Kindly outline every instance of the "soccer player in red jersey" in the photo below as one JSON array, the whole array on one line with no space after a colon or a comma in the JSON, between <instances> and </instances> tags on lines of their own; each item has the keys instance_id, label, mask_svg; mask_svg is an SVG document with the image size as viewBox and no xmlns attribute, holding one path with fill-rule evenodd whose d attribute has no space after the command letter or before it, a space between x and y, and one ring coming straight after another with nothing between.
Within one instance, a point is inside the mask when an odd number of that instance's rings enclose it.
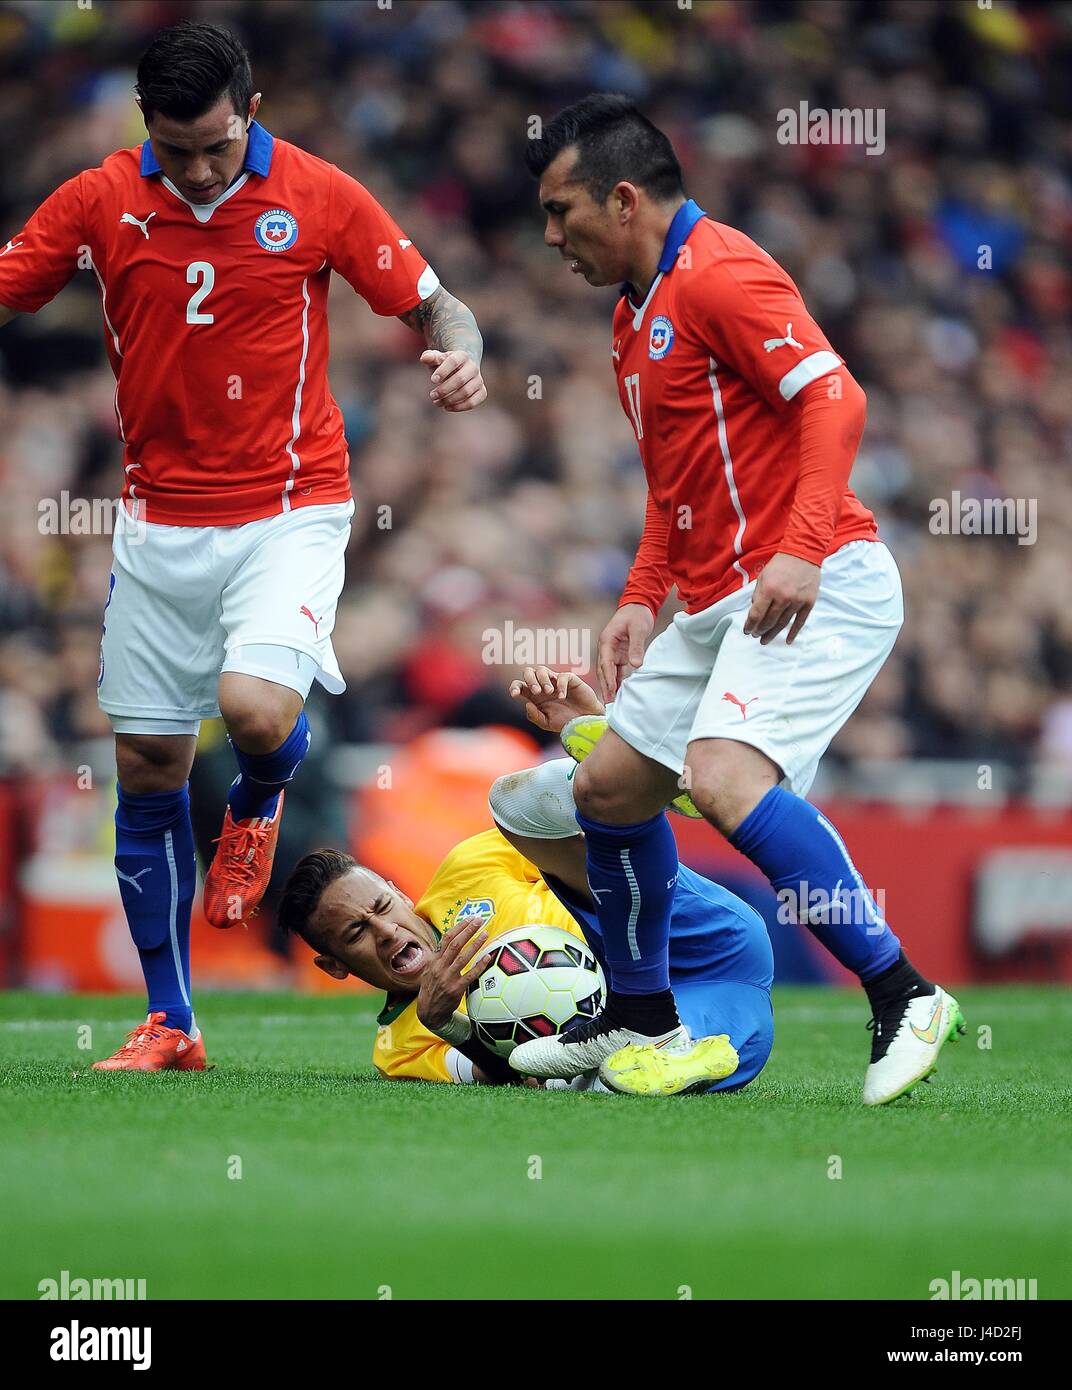
<instances>
[{"instance_id":1,"label":"soccer player in red jersey","mask_svg":"<svg viewBox=\"0 0 1072 1390\"><path fill-rule=\"evenodd\" d=\"M327 295L332 272L342 275L377 314L396 317L425 336L433 404L452 413L472 409L487 397L480 373L481 337L471 312L445 290L419 251L364 187L340 169L272 135L254 119L260 104L245 50L229 32L211 24L184 23L160 32L139 62L136 91L149 138L139 147L119 151L58 187L0 252L0 323L48 303L80 269L94 276L100 293L106 348L116 380L115 414L124 449L125 478L102 634L99 698L115 729L118 784L115 861L124 908L147 982L149 1017L102 1067L113 1069L201 1068L205 1054L190 1001L189 926L196 877L187 783L201 719L223 714L238 766L215 859L205 879L205 911L214 926L226 928L255 912L270 877L284 795L310 744L304 702L315 678L332 694L345 689L331 641L353 508L342 416L328 385Z\"/></svg>"},{"instance_id":2,"label":"soccer player in red jersey","mask_svg":"<svg viewBox=\"0 0 1072 1390\"><path fill-rule=\"evenodd\" d=\"M610 706L608 728L576 773L574 792L610 973L610 995L603 1015L558 1037L521 1045L510 1061L527 1074L569 1076L603 1062L623 1091L655 1047L688 1053L667 974L667 927L678 867L676 844L661 810L686 787L700 813L765 873L785 904L862 983L870 999L874 1039L862 1099L876 1105L902 1095L933 1070L941 1045L963 1025L956 1000L918 973L905 956L832 823L804 799L826 747L860 701L893 646L904 616L899 573L870 513L847 486L865 418L865 395L807 310L792 279L748 236L714 220L685 195L679 164L669 140L624 97L596 93L557 115L526 153L546 216L545 242L593 286L623 283L612 327L612 354L622 404L635 432L649 488L643 537L618 609L599 639L599 673ZM686 609L648 646L658 612L675 584Z\"/></svg>"}]
</instances>

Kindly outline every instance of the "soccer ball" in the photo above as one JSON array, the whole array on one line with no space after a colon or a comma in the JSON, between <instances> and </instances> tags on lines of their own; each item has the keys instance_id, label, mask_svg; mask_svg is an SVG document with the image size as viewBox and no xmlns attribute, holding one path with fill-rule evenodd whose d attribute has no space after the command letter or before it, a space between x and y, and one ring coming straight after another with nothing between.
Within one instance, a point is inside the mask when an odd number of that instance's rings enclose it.
<instances>
[{"instance_id":1,"label":"soccer ball","mask_svg":"<svg viewBox=\"0 0 1072 1390\"><path fill-rule=\"evenodd\" d=\"M606 988L603 972L589 946L582 939L558 927L532 923L505 932L488 943L492 962L467 986L466 1005L477 1039L500 1057L508 1057L515 1047L532 1039L553 1036L575 1022L595 1015L603 1003Z\"/></svg>"}]
</instances>

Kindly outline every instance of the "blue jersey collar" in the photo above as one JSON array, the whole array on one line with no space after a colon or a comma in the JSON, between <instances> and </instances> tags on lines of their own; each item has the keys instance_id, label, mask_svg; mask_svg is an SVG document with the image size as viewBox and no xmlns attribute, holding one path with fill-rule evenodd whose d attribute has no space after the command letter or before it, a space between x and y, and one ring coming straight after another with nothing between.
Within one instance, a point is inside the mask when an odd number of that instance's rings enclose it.
<instances>
[{"instance_id":1,"label":"blue jersey collar","mask_svg":"<svg viewBox=\"0 0 1072 1390\"><path fill-rule=\"evenodd\" d=\"M255 120L249 126L247 146L243 169L266 177L270 171L274 142L270 133ZM146 138L141 147L140 173L143 177L162 172L161 166L152 151L150 140Z\"/></svg>"},{"instance_id":2,"label":"blue jersey collar","mask_svg":"<svg viewBox=\"0 0 1072 1390\"><path fill-rule=\"evenodd\" d=\"M658 271L663 274L669 273L673 268L681 247L685 243L696 223L708 214L691 199L687 199L676 213L668 229L661 257L658 264Z\"/></svg>"}]
</instances>

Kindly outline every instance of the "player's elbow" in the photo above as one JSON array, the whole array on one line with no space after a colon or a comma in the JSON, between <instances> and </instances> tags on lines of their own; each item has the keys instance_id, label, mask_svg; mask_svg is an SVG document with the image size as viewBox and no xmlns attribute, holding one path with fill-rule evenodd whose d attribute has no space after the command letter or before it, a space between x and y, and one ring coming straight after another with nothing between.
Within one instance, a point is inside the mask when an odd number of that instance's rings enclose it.
<instances>
[{"instance_id":1,"label":"player's elbow","mask_svg":"<svg viewBox=\"0 0 1072 1390\"><path fill-rule=\"evenodd\" d=\"M844 365L837 374L841 387L841 396L846 412L858 426L861 433L866 420L867 399L864 390Z\"/></svg>"},{"instance_id":2,"label":"player's elbow","mask_svg":"<svg viewBox=\"0 0 1072 1390\"><path fill-rule=\"evenodd\" d=\"M857 439L862 434L866 419L867 398L863 389L843 364L827 377L810 384L801 395L801 405L804 412L813 414L815 418L832 419L836 416L844 425L846 430L854 429Z\"/></svg>"},{"instance_id":3,"label":"player's elbow","mask_svg":"<svg viewBox=\"0 0 1072 1390\"><path fill-rule=\"evenodd\" d=\"M846 422L845 435L854 440L853 453L858 449L865 430L867 410L867 398L863 389L850 374L846 373L847 379L846 385L849 389L848 402L851 419Z\"/></svg>"}]
</instances>

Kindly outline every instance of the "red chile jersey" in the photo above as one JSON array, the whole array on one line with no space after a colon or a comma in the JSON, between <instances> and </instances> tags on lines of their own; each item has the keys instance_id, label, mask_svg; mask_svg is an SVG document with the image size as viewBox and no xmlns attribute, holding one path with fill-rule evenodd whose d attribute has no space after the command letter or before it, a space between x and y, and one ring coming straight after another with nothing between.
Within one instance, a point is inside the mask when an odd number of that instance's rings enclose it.
<instances>
[{"instance_id":1,"label":"red chile jersey","mask_svg":"<svg viewBox=\"0 0 1072 1390\"><path fill-rule=\"evenodd\" d=\"M739 231L713 221L690 199L678 211L669 229L658 272L642 305L636 306L624 293L615 310L612 352L622 404L636 434L649 488L648 511L642 540L621 603L644 602L657 611L675 583L688 612L700 611L756 577L766 561L783 548L816 564L850 540L877 538L875 519L847 487L831 539L816 543L805 524L791 540L785 535L797 490L802 410L797 394L843 365L806 308L793 281L767 253Z\"/></svg>"},{"instance_id":2,"label":"red chile jersey","mask_svg":"<svg viewBox=\"0 0 1072 1390\"><path fill-rule=\"evenodd\" d=\"M335 167L251 123L243 171L213 204L193 205L163 174L149 144L119 151L57 188L0 252L0 305L33 313L55 296L80 268L95 276L101 297L107 352L117 383L115 404L119 436L125 444L125 500L128 510L145 521L182 525L240 524L306 505L346 501L351 496L342 416L329 388L326 302L331 271L339 272L380 316L405 314L434 291L439 279L397 225L362 185Z\"/></svg>"}]
</instances>

